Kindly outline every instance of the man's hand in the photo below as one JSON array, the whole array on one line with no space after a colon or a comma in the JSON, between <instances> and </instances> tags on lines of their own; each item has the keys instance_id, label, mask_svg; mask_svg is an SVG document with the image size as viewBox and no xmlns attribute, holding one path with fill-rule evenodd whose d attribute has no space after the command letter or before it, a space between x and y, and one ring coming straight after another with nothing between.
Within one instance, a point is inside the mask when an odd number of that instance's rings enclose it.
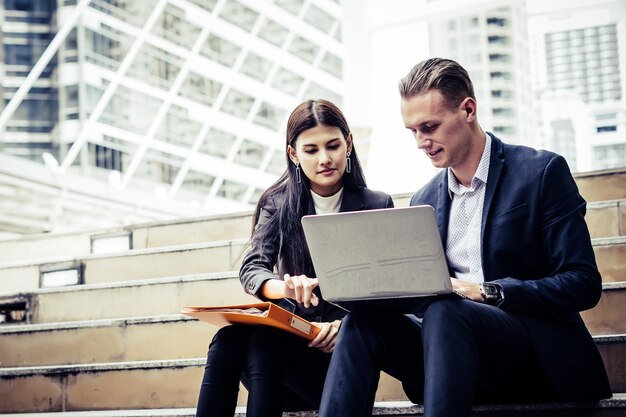
<instances>
[{"instance_id":1,"label":"man's hand","mask_svg":"<svg viewBox=\"0 0 626 417\"><path fill-rule=\"evenodd\" d=\"M284 280L285 286L284 297L293 299L302 304L307 308L312 305L317 306L319 302L317 295L313 293L313 289L318 286L318 280L315 278L310 278L305 275L292 276L288 274L284 274Z\"/></svg>"},{"instance_id":2,"label":"man's hand","mask_svg":"<svg viewBox=\"0 0 626 417\"><path fill-rule=\"evenodd\" d=\"M468 299L479 302L486 302L480 290L480 284L464 281L451 277L453 292L462 297Z\"/></svg>"},{"instance_id":3,"label":"man's hand","mask_svg":"<svg viewBox=\"0 0 626 417\"><path fill-rule=\"evenodd\" d=\"M308 346L313 348L317 348L326 353L331 353L333 350L335 345L341 322L340 320L336 320L331 323L327 322L321 323L311 323L314 325L320 327L322 329L313 341L310 342Z\"/></svg>"}]
</instances>

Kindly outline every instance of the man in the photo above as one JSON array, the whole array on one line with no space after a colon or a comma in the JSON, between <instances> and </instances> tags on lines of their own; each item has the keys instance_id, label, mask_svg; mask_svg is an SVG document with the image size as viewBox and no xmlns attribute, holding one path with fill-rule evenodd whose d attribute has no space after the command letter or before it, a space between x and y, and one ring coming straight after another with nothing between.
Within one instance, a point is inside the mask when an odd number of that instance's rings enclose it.
<instances>
[{"instance_id":1,"label":"man","mask_svg":"<svg viewBox=\"0 0 626 417\"><path fill-rule=\"evenodd\" d=\"M370 415L381 369L399 379L412 402L423 403L426 417L470 416L472 403L490 403L594 400L611 396L611 392L600 355L578 312L596 306L601 294L601 282L584 217L586 204L578 191L565 160L552 152L505 144L493 135L484 133L477 120L477 104L469 75L457 62L435 58L417 64L400 83L401 111L404 122L434 166L444 169L412 197L410 205L430 205L435 208L455 294L434 298L420 314L423 319L380 311L354 311L344 319L326 381L320 412L321 417Z\"/></svg>"}]
</instances>

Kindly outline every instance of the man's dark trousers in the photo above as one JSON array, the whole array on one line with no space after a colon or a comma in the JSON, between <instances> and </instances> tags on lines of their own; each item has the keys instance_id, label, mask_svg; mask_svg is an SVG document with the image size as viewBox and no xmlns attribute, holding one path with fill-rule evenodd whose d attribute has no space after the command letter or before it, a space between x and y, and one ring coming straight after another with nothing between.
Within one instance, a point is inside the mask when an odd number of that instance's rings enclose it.
<instances>
[{"instance_id":1,"label":"man's dark trousers","mask_svg":"<svg viewBox=\"0 0 626 417\"><path fill-rule=\"evenodd\" d=\"M338 417L371 415L372 402L368 397L378 384L380 369L401 381L412 402L425 404L425 417L469 416L472 403L498 403L548 400L550 394L533 353L527 328L517 314L504 311L493 306L455 297L445 297L431 303L425 311L421 322L412 316L372 310L355 310L344 319L337 346L332 358L320 411L320 417ZM345 343L350 349L339 348Z\"/></svg>"}]
</instances>

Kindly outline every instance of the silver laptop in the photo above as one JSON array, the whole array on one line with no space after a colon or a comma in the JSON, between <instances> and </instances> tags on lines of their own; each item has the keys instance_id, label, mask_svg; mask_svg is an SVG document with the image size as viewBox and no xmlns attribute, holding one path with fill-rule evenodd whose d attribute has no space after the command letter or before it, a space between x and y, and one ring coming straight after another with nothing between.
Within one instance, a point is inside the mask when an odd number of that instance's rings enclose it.
<instances>
[{"instance_id":1,"label":"silver laptop","mask_svg":"<svg viewBox=\"0 0 626 417\"><path fill-rule=\"evenodd\" d=\"M402 297L420 297L453 292L433 207L429 206L415 206L404 208L398 208L304 216L301 221L323 297L329 301L369 300Z\"/></svg>"}]
</instances>

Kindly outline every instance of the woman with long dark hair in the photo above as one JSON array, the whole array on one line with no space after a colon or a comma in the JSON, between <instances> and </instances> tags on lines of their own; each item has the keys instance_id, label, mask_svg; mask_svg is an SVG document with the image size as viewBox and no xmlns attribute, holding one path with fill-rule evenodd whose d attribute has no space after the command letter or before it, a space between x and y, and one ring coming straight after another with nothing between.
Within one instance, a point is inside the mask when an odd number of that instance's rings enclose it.
<instances>
[{"instance_id":1,"label":"woman with long dark hair","mask_svg":"<svg viewBox=\"0 0 626 417\"><path fill-rule=\"evenodd\" d=\"M283 411L318 409L326 373L344 310L325 301L320 293L300 221L306 215L393 207L391 196L368 189L354 146L350 130L343 114L334 104L325 100L308 100L296 107L289 117L286 135L286 153L288 169L261 197L253 216L253 228L250 249L241 263L240 278L245 291L261 299L276 302L286 299L295 301L295 313L323 328L312 342L299 337L270 327L234 325L221 328L211 342L197 409L197 416L232 416L235 410L240 379L248 390L247 417L281 416Z\"/></svg>"}]
</instances>

